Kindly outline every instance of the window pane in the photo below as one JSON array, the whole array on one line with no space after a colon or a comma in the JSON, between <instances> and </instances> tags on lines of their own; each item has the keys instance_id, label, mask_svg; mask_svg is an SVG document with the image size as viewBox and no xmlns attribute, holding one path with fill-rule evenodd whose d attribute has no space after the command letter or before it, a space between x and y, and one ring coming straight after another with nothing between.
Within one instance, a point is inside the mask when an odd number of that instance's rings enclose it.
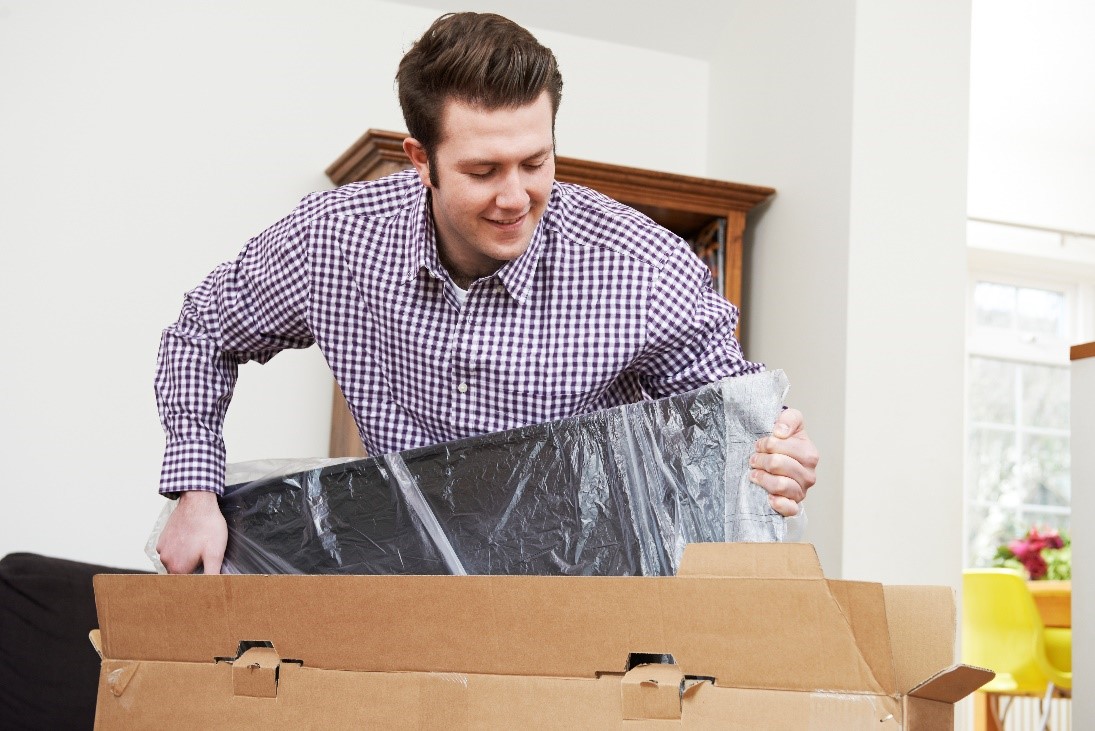
<instances>
[{"instance_id":1,"label":"window pane","mask_svg":"<svg viewBox=\"0 0 1095 731\"><path fill-rule=\"evenodd\" d=\"M970 381L969 385L970 401L970 417L972 421L1006 424L1016 423L1015 400L1015 379L1018 366L1012 362L982 357L970 356Z\"/></svg>"},{"instance_id":2,"label":"window pane","mask_svg":"<svg viewBox=\"0 0 1095 731\"><path fill-rule=\"evenodd\" d=\"M1031 527L1036 527L1040 529L1054 529L1061 533L1066 534L1070 533L1070 516L1067 514L1046 512L1034 510L1028 510L1024 512L1024 517L1027 531Z\"/></svg>"},{"instance_id":3,"label":"window pane","mask_svg":"<svg viewBox=\"0 0 1095 731\"><path fill-rule=\"evenodd\" d=\"M1018 290L1017 300L1018 327L1022 332L1056 336L1063 336L1066 331L1064 293L1038 289L1023 288Z\"/></svg>"},{"instance_id":4,"label":"window pane","mask_svg":"<svg viewBox=\"0 0 1095 731\"><path fill-rule=\"evenodd\" d=\"M1016 288L1011 286L989 282L978 282L975 287L974 296L974 301L976 324L980 326L994 327L1010 329L1014 327L1013 323L1017 297Z\"/></svg>"},{"instance_id":5,"label":"window pane","mask_svg":"<svg viewBox=\"0 0 1095 731\"><path fill-rule=\"evenodd\" d=\"M972 428L970 434L968 457L969 478L967 483L969 487L967 498L975 502L1003 503L1006 508L1018 509L1022 502L1022 491L1015 473L1015 435L1012 431Z\"/></svg>"},{"instance_id":6,"label":"window pane","mask_svg":"<svg viewBox=\"0 0 1095 731\"><path fill-rule=\"evenodd\" d=\"M999 547L1036 526L1068 531L1071 493L1069 455L1070 382L1065 343L1075 335L1069 314L1070 298L1068 291L987 281L974 282L969 346L996 357L968 355L966 489L966 536L969 565L988 566Z\"/></svg>"},{"instance_id":7,"label":"window pane","mask_svg":"<svg viewBox=\"0 0 1095 731\"><path fill-rule=\"evenodd\" d=\"M1069 368L1065 366L1047 366L1026 364L1021 367L1021 375L1023 394L1023 425L1064 429L1069 429Z\"/></svg>"},{"instance_id":8,"label":"window pane","mask_svg":"<svg viewBox=\"0 0 1095 731\"><path fill-rule=\"evenodd\" d=\"M1007 510L998 504L973 505L967 510L966 519L967 532L968 562L971 566L985 567L990 565L998 547L1010 540L1025 533L1028 527L1023 517L1015 510Z\"/></svg>"},{"instance_id":9,"label":"window pane","mask_svg":"<svg viewBox=\"0 0 1095 731\"><path fill-rule=\"evenodd\" d=\"M1069 439L1065 437L1033 435L1029 435L1024 438L1020 471L1024 494L1023 501L1028 504L1067 507L1070 505L1070 462Z\"/></svg>"}]
</instances>

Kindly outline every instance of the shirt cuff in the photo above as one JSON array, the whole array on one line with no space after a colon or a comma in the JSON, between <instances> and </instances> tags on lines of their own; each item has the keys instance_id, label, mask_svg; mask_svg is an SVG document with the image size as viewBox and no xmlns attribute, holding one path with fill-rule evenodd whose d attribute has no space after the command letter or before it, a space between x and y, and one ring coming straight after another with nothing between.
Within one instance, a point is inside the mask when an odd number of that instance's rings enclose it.
<instances>
[{"instance_id":1,"label":"shirt cuff","mask_svg":"<svg viewBox=\"0 0 1095 731\"><path fill-rule=\"evenodd\" d=\"M189 491L207 491L222 495L224 488L225 462L225 451L222 445L213 445L205 442L191 441L168 443L165 452L161 472L159 493L171 497L177 497L178 493Z\"/></svg>"}]
</instances>

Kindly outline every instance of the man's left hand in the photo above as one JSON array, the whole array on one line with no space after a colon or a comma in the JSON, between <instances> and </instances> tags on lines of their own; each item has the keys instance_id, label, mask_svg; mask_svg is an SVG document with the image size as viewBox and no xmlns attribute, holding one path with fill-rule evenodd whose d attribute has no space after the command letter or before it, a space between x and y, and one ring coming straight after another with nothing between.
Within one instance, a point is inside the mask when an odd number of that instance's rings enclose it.
<instances>
[{"instance_id":1,"label":"man's left hand","mask_svg":"<svg viewBox=\"0 0 1095 731\"><path fill-rule=\"evenodd\" d=\"M781 413L775 424L772 435L757 440L755 453L750 457L750 480L769 492L769 502L773 509L785 517L797 515L801 509L799 504L816 481L816 468L819 458L817 448L806 433L802 413L790 407Z\"/></svg>"}]
</instances>

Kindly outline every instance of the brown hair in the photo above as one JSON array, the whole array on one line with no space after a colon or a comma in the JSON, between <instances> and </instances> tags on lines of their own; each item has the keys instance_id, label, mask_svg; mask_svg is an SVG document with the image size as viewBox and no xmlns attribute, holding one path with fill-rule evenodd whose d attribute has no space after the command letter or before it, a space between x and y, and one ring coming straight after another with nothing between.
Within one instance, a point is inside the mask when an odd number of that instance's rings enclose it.
<instances>
[{"instance_id":1,"label":"brown hair","mask_svg":"<svg viewBox=\"0 0 1095 731\"><path fill-rule=\"evenodd\" d=\"M422 144L430 158L430 176L436 186L434 151L441 138L441 119L445 103L452 99L489 109L516 107L534 102L544 90L548 92L552 105L552 125L561 100L562 81L557 62L551 50L542 45L525 28L497 14L464 12L446 14L437 19L401 60L396 76L400 103L410 135Z\"/></svg>"}]
</instances>

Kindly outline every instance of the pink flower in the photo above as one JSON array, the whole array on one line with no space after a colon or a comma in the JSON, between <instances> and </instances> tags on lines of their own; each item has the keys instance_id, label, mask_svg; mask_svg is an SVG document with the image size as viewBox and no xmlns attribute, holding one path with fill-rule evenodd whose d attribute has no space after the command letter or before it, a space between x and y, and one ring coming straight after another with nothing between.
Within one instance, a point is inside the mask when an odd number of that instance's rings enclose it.
<instances>
[{"instance_id":1,"label":"pink flower","mask_svg":"<svg viewBox=\"0 0 1095 731\"><path fill-rule=\"evenodd\" d=\"M1022 539L1015 539L1008 543L1008 547L1019 561L1025 561L1028 556L1033 555L1037 555L1040 551L1042 546L1032 541L1027 538Z\"/></svg>"},{"instance_id":2,"label":"pink flower","mask_svg":"<svg viewBox=\"0 0 1095 731\"><path fill-rule=\"evenodd\" d=\"M1048 529L1041 534L1037 528L1032 528L1024 538L1010 541L1008 547L1018 561L1024 565L1031 579L1036 580L1046 575L1048 568L1045 560L1040 553L1046 548L1055 549L1063 548L1064 542L1057 531Z\"/></svg>"},{"instance_id":3,"label":"pink flower","mask_svg":"<svg viewBox=\"0 0 1095 731\"><path fill-rule=\"evenodd\" d=\"M1043 578L1046 574L1048 570L1047 564L1043 557L1038 553L1030 555L1022 562L1028 573L1031 580L1037 580Z\"/></svg>"}]
</instances>

